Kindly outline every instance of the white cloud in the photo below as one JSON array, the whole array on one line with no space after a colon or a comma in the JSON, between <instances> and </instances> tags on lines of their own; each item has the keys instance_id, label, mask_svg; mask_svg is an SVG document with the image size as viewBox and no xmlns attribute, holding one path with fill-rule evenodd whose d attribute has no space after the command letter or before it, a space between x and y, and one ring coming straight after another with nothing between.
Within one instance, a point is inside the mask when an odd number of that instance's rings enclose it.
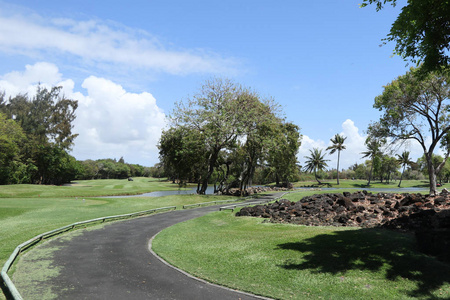
<instances>
[{"instance_id":1,"label":"white cloud","mask_svg":"<svg viewBox=\"0 0 450 300\"><path fill-rule=\"evenodd\" d=\"M141 30L133 30L116 24L102 22L97 20L79 21L68 19L50 19L34 15L14 15L0 10L0 51L7 53L21 54L34 57L44 55L67 54L80 58L85 62L101 64L114 64L129 68L160 71L175 74L204 73L228 73L235 72L236 63L235 59L222 57L215 53L210 53L200 50L178 50L166 49L158 40Z\"/></svg>"},{"instance_id":2,"label":"white cloud","mask_svg":"<svg viewBox=\"0 0 450 300\"><path fill-rule=\"evenodd\" d=\"M340 159L340 169L347 169L352 165L356 163L363 163L368 158L362 158L361 152L366 151L365 142L367 136L361 133L352 120L348 119L342 123L342 130L339 134L347 137L344 144L347 148L341 152ZM309 156L309 149L318 148L324 152L326 148L332 145L330 140L326 143L320 139L316 140L304 135L298 157L300 164L303 164L305 160L304 156ZM415 161L423 155L423 151L417 141L411 140L398 147L392 149L397 151L396 152L388 154L394 156L404 151L410 151L410 157ZM328 159L328 169L335 169L337 166L337 152L331 155L327 153L324 159ZM441 149L436 149L435 154L443 156L444 154ZM431 138L427 136L427 145L431 144ZM329 138L333 138L334 135Z\"/></svg>"},{"instance_id":3,"label":"white cloud","mask_svg":"<svg viewBox=\"0 0 450 300\"><path fill-rule=\"evenodd\" d=\"M346 169L356 163L360 163L364 161L361 157L361 153L365 150L364 142L366 138L359 131L352 120L348 119L342 123L342 130L339 134L347 137L344 144L347 148L341 152L340 159L340 169ZM303 135L303 138L298 157L300 164L303 164L305 160L304 156L309 156L309 150L315 148L321 149L324 154L327 147L333 145L328 139L327 143L321 140L315 140L308 136ZM328 160L328 169L336 168L337 164L337 152L329 156L328 151L324 158ZM330 136L331 139L334 136Z\"/></svg>"},{"instance_id":4,"label":"white cloud","mask_svg":"<svg viewBox=\"0 0 450 300\"><path fill-rule=\"evenodd\" d=\"M7 97L16 95L20 93L28 93L31 95L35 93L37 86L40 82L42 86L49 87L56 85L61 85L62 81L62 76L59 72L57 67L53 64L45 62L39 62L33 65L26 65L24 72L14 71L6 74L0 77L0 90L5 92ZM64 85L68 86L73 85L73 81L71 82L64 82Z\"/></svg>"},{"instance_id":5,"label":"white cloud","mask_svg":"<svg viewBox=\"0 0 450 300\"><path fill-rule=\"evenodd\" d=\"M314 140L309 137L310 136L304 135L303 134L301 146L298 153L297 157L299 162L301 166L304 166L304 162L306 161L305 157L310 155L310 150L314 149L312 148L317 148L322 149L323 154L326 147L326 143L320 140Z\"/></svg>"},{"instance_id":6,"label":"white cloud","mask_svg":"<svg viewBox=\"0 0 450 300\"><path fill-rule=\"evenodd\" d=\"M64 79L55 65L43 62L31 66L27 65L24 72L13 72L0 76L0 90L5 90L8 96L28 92L30 96L35 93L38 82L45 86L63 86L63 91L66 97L77 100L79 105L76 111L77 118L74 122L73 132L79 134L75 141L75 146L72 153L78 160L106 158L119 158L123 155L127 162L143 164L149 166L158 162L158 152L156 146L165 123L165 114L157 105L156 100L149 92L137 93L127 92L122 86L107 79L91 76L85 79L81 86L86 90L86 94L74 91L74 81L70 79Z\"/></svg>"}]
</instances>

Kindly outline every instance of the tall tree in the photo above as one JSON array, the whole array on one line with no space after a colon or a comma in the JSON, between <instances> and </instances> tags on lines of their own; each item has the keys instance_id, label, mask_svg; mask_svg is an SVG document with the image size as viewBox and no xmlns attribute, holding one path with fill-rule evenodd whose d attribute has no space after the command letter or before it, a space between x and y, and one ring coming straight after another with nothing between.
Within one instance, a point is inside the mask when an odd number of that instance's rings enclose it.
<instances>
[{"instance_id":1,"label":"tall tree","mask_svg":"<svg viewBox=\"0 0 450 300\"><path fill-rule=\"evenodd\" d=\"M318 171L324 170L327 166L326 159L324 158L325 154L326 153L322 154L322 150L320 150L317 148L313 148L313 149L308 151L310 151L310 156L305 156L306 160L305 165L305 170L308 172L314 172L315 178L319 184L322 184L318 178L317 174L317 170Z\"/></svg>"},{"instance_id":2,"label":"tall tree","mask_svg":"<svg viewBox=\"0 0 450 300\"><path fill-rule=\"evenodd\" d=\"M450 153L450 102L450 73L429 73L424 77L418 70L412 68L409 72L388 84L381 95L376 97L374 107L383 112L379 121L372 123L369 127L370 135L381 137L389 137L393 143L409 140L414 140L418 142L423 150L427 161L430 184L430 194L436 194L436 175L444 165ZM432 155L440 143L445 153L444 161L436 168L432 163ZM431 138L431 142L427 142L427 138Z\"/></svg>"},{"instance_id":3,"label":"tall tree","mask_svg":"<svg viewBox=\"0 0 450 300\"><path fill-rule=\"evenodd\" d=\"M399 154L397 154L397 161L403 169L402 170L401 177L398 186L399 187L401 186L402 178L403 180L403 175L407 166L411 166L414 162L411 160L409 151L403 151L401 155Z\"/></svg>"},{"instance_id":4,"label":"tall tree","mask_svg":"<svg viewBox=\"0 0 450 300\"><path fill-rule=\"evenodd\" d=\"M243 111L236 100L243 89L229 80L217 79L206 81L198 94L191 98L186 103L178 102L170 117L172 124L176 126L183 126L192 130L196 130L202 135L206 145L207 165L207 172L202 176L199 194L205 194L210 179L216 167L221 150L234 146L237 138L241 133L243 128L242 123L242 119L237 116Z\"/></svg>"},{"instance_id":5,"label":"tall tree","mask_svg":"<svg viewBox=\"0 0 450 300\"><path fill-rule=\"evenodd\" d=\"M270 99L263 99L255 92L241 86L229 80L221 79L214 79L205 82L199 93L183 102L177 103L169 118L171 128L163 133L160 142L160 158L167 170L178 170L177 176L191 172L194 166L196 176L195 180L199 183L198 194L204 194L208 185L211 181L226 189L231 184L237 183L242 192L252 181L256 168L270 160L270 150L277 141L284 145L288 144L290 150L298 146L298 127L285 121L279 115L279 105ZM292 159L292 155L296 153L286 149L285 157ZM192 155L187 155L192 149L196 149ZM231 183L231 176L235 177ZM190 142L192 146L186 147Z\"/></svg>"},{"instance_id":6,"label":"tall tree","mask_svg":"<svg viewBox=\"0 0 450 300\"><path fill-rule=\"evenodd\" d=\"M276 183L279 187L281 180L284 187L290 187L290 182L289 177L296 173L298 168L297 165L297 156L299 148L301 144L301 137L298 126L288 122L279 124L276 136L272 141L271 147L269 149L269 154L268 161L269 165L273 170L275 174Z\"/></svg>"},{"instance_id":7,"label":"tall tree","mask_svg":"<svg viewBox=\"0 0 450 300\"><path fill-rule=\"evenodd\" d=\"M166 174L172 181L179 180L180 184L190 181L199 181L204 176L207 171L207 159L209 155L203 136L201 132L182 126L169 128L162 133L158 146L160 156L160 160L164 168Z\"/></svg>"},{"instance_id":8,"label":"tall tree","mask_svg":"<svg viewBox=\"0 0 450 300\"><path fill-rule=\"evenodd\" d=\"M10 118L14 119L22 128L30 140L34 140L38 144L52 143L65 150L70 150L74 141L78 134L72 133L73 123L76 117L75 112L78 106L78 101L68 99L61 94L61 87L54 87L49 90L43 86L38 86L35 96L30 99L27 95L18 95L0 103L0 110Z\"/></svg>"},{"instance_id":9,"label":"tall tree","mask_svg":"<svg viewBox=\"0 0 450 300\"><path fill-rule=\"evenodd\" d=\"M440 71L443 67L448 69L450 61L449 53L450 47L450 5L448 1L438 0L408 0L407 5L403 7L401 12L393 24L386 40L390 42L396 42L395 53L415 63L423 62L423 71L427 72L432 71ZM390 2L394 7L397 3L397 0L364 0L362 6L366 6L369 4L376 4L378 10L382 9L384 4Z\"/></svg>"},{"instance_id":10,"label":"tall tree","mask_svg":"<svg viewBox=\"0 0 450 300\"><path fill-rule=\"evenodd\" d=\"M22 129L27 138L20 149L21 159L21 163L20 170L27 170L22 172L27 173L28 181L48 184L59 183L63 180L70 181L69 177L77 173L77 167L73 159L67 152L72 146L77 134L72 133L75 111L78 105L77 101L68 99L61 95L61 87L54 87L50 89L40 86L38 86L36 94L31 98L26 95L17 95L6 100L4 93L0 93L0 111L9 119L14 120Z\"/></svg>"},{"instance_id":11,"label":"tall tree","mask_svg":"<svg viewBox=\"0 0 450 300\"><path fill-rule=\"evenodd\" d=\"M339 134L337 134L330 140L332 143L333 144L326 149L326 150L330 150L330 154L334 154L337 150L338 155L337 166L337 185L339 185L339 169L340 157L340 153L341 151L346 149L346 147L344 144L344 143L347 138Z\"/></svg>"},{"instance_id":12,"label":"tall tree","mask_svg":"<svg viewBox=\"0 0 450 300\"><path fill-rule=\"evenodd\" d=\"M3 113L0 113L0 184L22 183L22 179L13 180L18 175L15 173L20 172L22 164L20 150L21 147L25 141L25 136L21 128L17 123L10 119L7 119Z\"/></svg>"}]
</instances>

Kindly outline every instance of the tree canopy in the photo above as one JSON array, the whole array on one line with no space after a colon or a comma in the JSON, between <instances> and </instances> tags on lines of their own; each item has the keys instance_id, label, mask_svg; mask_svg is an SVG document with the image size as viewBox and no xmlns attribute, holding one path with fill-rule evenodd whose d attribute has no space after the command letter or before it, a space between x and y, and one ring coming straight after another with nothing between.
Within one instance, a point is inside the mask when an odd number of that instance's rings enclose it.
<instances>
[{"instance_id":1,"label":"tree canopy","mask_svg":"<svg viewBox=\"0 0 450 300\"><path fill-rule=\"evenodd\" d=\"M75 112L78 105L77 101L68 99L61 95L61 87L54 87L50 89L38 86L36 93L32 98L25 94L21 94L6 99L4 93L0 93L0 108L2 127L2 132L0 136L5 137L2 141L0 160L8 159L8 162L3 162L0 171L1 183L5 184L12 183L27 183L60 184L68 182L76 176L79 166L75 159L66 152L71 149L77 134L72 133L73 127L72 123L75 119Z\"/></svg>"},{"instance_id":2,"label":"tree canopy","mask_svg":"<svg viewBox=\"0 0 450 300\"><path fill-rule=\"evenodd\" d=\"M389 42L396 42L395 53L401 56L406 60L410 60L414 63L418 64L423 63L423 67L422 71L439 71L443 67L448 69L450 61L449 53L450 47L450 2L441 0L408 0L407 5L403 7L401 12L393 24L389 33L386 39ZM378 10L382 9L385 4L389 2L394 6L397 4L397 0L364 0L362 7L372 4L376 4Z\"/></svg>"},{"instance_id":3,"label":"tree canopy","mask_svg":"<svg viewBox=\"0 0 450 300\"><path fill-rule=\"evenodd\" d=\"M408 140L414 140L418 142L423 150L428 163L430 182L430 193L436 193L436 175L444 165L450 153L450 114L450 87L449 74L433 72L428 74L424 77L417 69L412 68L409 72L393 81L385 87L383 93L375 99L374 107L381 111L382 115L379 121L372 123L369 127L369 135L376 137L389 137L393 143ZM432 155L440 143L445 153L444 162L435 168L431 162ZM431 137L431 143L426 139Z\"/></svg>"},{"instance_id":4,"label":"tree canopy","mask_svg":"<svg viewBox=\"0 0 450 300\"><path fill-rule=\"evenodd\" d=\"M221 191L227 190L233 186L239 187L242 192L251 183L257 167L262 166L270 167L283 181L288 180L292 167L286 167L286 164L296 164L296 156L300 143L299 127L282 119L279 115L279 106L271 99L262 100L258 94L229 80L217 78L205 82L198 93L185 101L179 101L170 116L170 128L164 131L159 142L160 158L167 172L174 180L198 182L198 194L204 194L208 185L211 181L217 182Z\"/></svg>"},{"instance_id":5,"label":"tree canopy","mask_svg":"<svg viewBox=\"0 0 450 300\"><path fill-rule=\"evenodd\" d=\"M322 155L322 150L317 148L312 148L314 149L308 151L310 151L310 156L306 156L305 169L308 172L314 172L315 178L318 182L320 185L321 183L319 179L318 180L317 171L318 171L322 170L328 166L326 162L329 161L324 158L325 154L324 152Z\"/></svg>"}]
</instances>

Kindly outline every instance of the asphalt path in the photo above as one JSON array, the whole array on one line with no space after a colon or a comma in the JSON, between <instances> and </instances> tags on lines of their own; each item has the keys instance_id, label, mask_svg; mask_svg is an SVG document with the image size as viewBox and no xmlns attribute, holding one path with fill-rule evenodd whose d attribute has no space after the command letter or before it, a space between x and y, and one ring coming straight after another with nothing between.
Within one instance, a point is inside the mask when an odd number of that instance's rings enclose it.
<instances>
[{"instance_id":1,"label":"asphalt path","mask_svg":"<svg viewBox=\"0 0 450 300\"><path fill-rule=\"evenodd\" d=\"M180 222L202 216L213 211L217 211L219 206L175 211L114 223L97 230L87 231L69 240L58 239L53 242L62 248L53 253L53 266L62 268L59 275L50 279L52 292L56 294L58 299L165 299L190 300L211 299L226 300L224 299L242 300L263 298L220 287L191 277L168 265L153 254L149 248L150 239L163 229Z\"/></svg>"}]
</instances>

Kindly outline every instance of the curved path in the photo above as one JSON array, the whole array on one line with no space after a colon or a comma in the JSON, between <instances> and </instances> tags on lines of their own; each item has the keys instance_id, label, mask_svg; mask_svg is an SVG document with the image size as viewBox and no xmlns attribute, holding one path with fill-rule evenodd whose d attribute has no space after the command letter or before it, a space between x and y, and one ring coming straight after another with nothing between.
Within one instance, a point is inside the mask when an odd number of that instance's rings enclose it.
<instances>
[{"instance_id":1,"label":"curved path","mask_svg":"<svg viewBox=\"0 0 450 300\"><path fill-rule=\"evenodd\" d=\"M209 284L187 276L162 262L149 251L149 242L152 237L163 229L180 222L201 216L213 211L217 211L219 206L176 211L149 216L111 224L101 229L90 231L86 231L68 241L63 239L57 239L49 242L64 247L53 253L53 266L61 267L61 271L58 276L46 282L51 284L53 293L57 294L57 299L181 299L185 300L194 299L242 299L261 299L261 297L251 295ZM271 198L277 197L271 194Z\"/></svg>"}]
</instances>

